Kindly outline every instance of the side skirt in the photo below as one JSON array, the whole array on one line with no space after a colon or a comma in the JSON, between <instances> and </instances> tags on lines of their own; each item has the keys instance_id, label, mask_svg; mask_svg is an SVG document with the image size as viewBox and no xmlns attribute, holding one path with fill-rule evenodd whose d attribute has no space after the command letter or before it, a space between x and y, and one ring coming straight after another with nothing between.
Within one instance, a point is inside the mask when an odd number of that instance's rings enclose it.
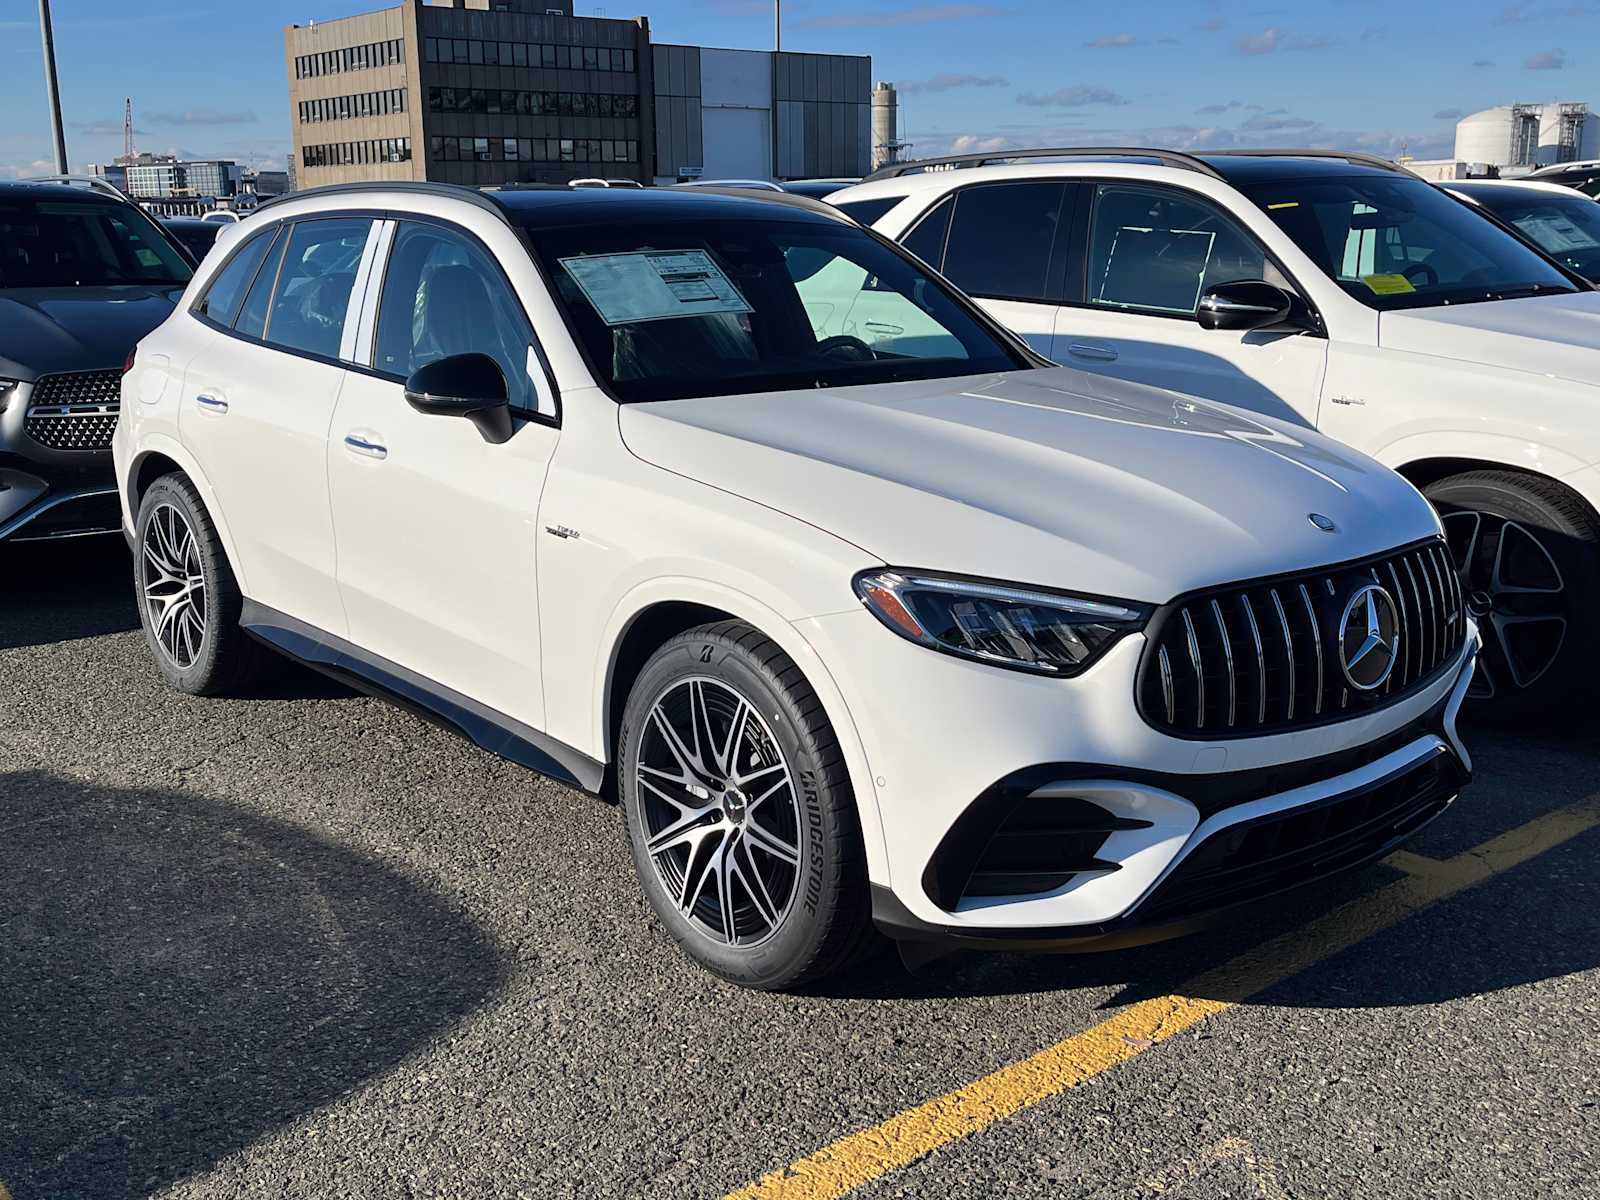
<instances>
[{"instance_id":1,"label":"side skirt","mask_svg":"<svg viewBox=\"0 0 1600 1200\"><path fill-rule=\"evenodd\" d=\"M298 662L346 681L361 690L402 706L462 734L481 748L537 772L592 793L599 793L605 772L604 764L545 734L386 659L373 655L338 637L246 598L239 623L249 635Z\"/></svg>"}]
</instances>

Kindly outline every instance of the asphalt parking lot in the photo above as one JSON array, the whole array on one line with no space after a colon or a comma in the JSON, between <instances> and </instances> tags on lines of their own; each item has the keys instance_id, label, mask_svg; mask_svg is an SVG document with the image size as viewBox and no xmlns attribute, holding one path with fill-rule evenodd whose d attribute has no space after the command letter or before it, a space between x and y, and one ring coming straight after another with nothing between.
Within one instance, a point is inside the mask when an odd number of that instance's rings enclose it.
<instances>
[{"instance_id":1,"label":"asphalt parking lot","mask_svg":"<svg viewBox=\"0 0 1600 1200\"><path fill-rule=\"evenodd\" d=\"M161 686L137 631L121 545L106 541L0 552L0 1197L662 1196L1203 1198L1600 1196L1600 750L1593 735L1469 731L1479 779L1459 804L1397 858L1287 903L1265 924L1102 957L960 957L914 977L886 957L816 995L761 996L722 985L684 961L652 921L634 881L617 810L504 763L405 713L295 670L244 702L182 698Z\"/></svg>"}]
</instances>

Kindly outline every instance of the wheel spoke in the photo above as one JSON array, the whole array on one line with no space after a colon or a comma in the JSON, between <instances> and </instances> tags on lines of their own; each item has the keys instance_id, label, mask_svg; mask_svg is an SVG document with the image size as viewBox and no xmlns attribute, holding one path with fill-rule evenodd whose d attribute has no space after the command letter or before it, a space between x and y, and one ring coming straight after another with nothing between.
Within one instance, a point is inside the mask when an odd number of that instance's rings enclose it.
<instances>
[{"instance_id":1,"label":"wheel spoke","mask_svg":"<svg viewBox=\"0 0 1600 1200\"><path fill-rule=\"evenodd\" d=\"M707 830L707 820L712 811L708 808L688 813L651 837L647 844L647 850L652 855L658 855L685 845L691 846L691 857L693 850L711 831Z\"/></svg>"},{"instance_id":2,"label":"wheel spoke","mask_svg":"<svg viewBox=\"0 0 1600 1200\"><path fill-rule=\"evenodd\" d=\"M769 799L790 784L789 777L785 768L783 777L766 791L749 802L747 811L752 815Z\"/></svg>"},{"instance_id":3,"label":"wheel spoke","mask_svg":"<svg viewBox=\"0 0 1600 1200\"><path fill-rule=\"evenodd\" d=\"M737 926L732 884L732 860L729 852L732 841L732 834L722 842L715 853L714 866L717 889L717 899L724 941L731 945L737 941Z\"/></svg>"},{"instance_id":4,"label":"wheel spoke","mask_svg":"<svg viewBox=\"0 0 1600 1200\"><path fill-rule=\"evenodd\" d=\"M751 855L747 841L741 836L733 844L729 852L732 867L748 897L769 929L775 928L780 920L779 908L774 902ZM739 856L739 851L743 851L743 862Z\"/></svg>"},{"instance_id":5,"label":"wheel spoke","mask_svg":"<svg viewBox=\"0 0 1600 1200\"><path fill-rule=\"evenodd\" d=\"M695 760L703 772L709 772L715 768L715 742L710 725L710 719L706 704L704 683L700 680L691 680L690 685L690 719L694 742Z\"/></svg>"},{"instance_id":6,"label":"wheel spoke","mask_svg":"<svg viewBox=\"0 0 1600 1200\"><path fill-rule=\"evenodd\" d=\"M666 744L668 749L684 773L685 780L701 780L705 773L697 754L690 750L673 727L659 703L651 710L651 717Z\"/></svg>"},{"instance_id":7,"label":"wheel spoke","mask_svg":"<svg viewBox=\"0 0 1600 1200\"><path fill-rule=\"evenodd\" d=\"M722 750L716 754L718 771L725 778L733 778L736 757L750 711L750 705L741 698L738 707L730 724L729 731Z\"/></svg>"},{"instance_id":8,"label":"wheel spoke","mask_svg":"<svg viewBox=\"0 0 1600 1200\"><path fill-rule=\"evenodd\" d=\"M792 866L797 866L799 862L799 848L772 833L753 820L748 820L744 826L744 835L751 845Z\"/></svg>"},{"instance_id":9,"label":"wheel spoke","mask_svg":"<svg viewBox=\"0 0 1600 1200\"><path fill-rule=\"evenodd\" d=\"M686 915L691 915L710 875L720 852L720 844L713 844L712 833L720 833L720 830L709 830L706 836L699 837L691 847L690 856L684 867L682 887L678 902L679 909Z\"/></svg>"},{"instance_id":10,"label":"wheel spoke","mask_svg":"<svg viewBox=\"0 0 1600 1200\"><path fill-rule=\"evenodd\" d=\"M757 768L746 773L735 773L730 776L734 783L742 789L748 791L750 784L761 780L775 772L782 772L786 774L787 768L781 760L775 763Z\"/></svg>"}]
</instances>

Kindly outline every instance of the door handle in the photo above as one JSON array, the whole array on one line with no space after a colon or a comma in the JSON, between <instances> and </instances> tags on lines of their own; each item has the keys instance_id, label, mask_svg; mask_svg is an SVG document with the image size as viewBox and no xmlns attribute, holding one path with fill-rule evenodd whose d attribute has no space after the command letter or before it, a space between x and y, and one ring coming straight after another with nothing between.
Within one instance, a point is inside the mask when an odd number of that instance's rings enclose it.
<instances>
[{"instance_id":1,"label":"door handle","mask_svg":"<svg viewBox=\"0 0 1600 1200\"><path fill-rule=\"evenodd\" d=\"M229 407L226 401L216 396L202 393L195 396L195 403L200 409L222 415L228 412Z\"/></svg>"},{"instance_id":2,"label":"door handle","mask_svg":"<svg viewBox=\"0 0 1600 1200\"><path fill-rule=\"evenodd\" d=\"M346 447L355 454L380 460L387 458L387 447L357 434L349 434L343 439Z\"/></svg>"},{"instance_id":3,"label":"door handle","mask_svg":"<svg viewBox=\"0 0 1600 1200\"><path fill-rule=\"evenodd\" d=\"M1081 343L1070 343L1067 350L1073 357L1089 361L1106 362L1116 361L1118 357L1118 352L1112 348L1093 344Z\"/></svg>"}]
</instances>

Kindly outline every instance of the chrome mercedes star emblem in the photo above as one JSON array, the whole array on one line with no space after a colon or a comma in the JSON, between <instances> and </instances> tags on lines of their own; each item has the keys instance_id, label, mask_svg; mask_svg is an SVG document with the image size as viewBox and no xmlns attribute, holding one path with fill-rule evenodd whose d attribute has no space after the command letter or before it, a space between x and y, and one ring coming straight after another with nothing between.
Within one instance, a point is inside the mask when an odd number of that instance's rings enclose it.
<instances>
[{"instance_id":1,"label":"chrome mercedes star emblem","mask_svg":"<svg viewBox=\"0 0 1600 1200\"><path fill-rule=\"evenodd\" d=\"M1346 603L1340 625L1339 658L1345 680L1357 691L1369 692L1381 687L1389 678L1398 660L1399 642L1399 616L1393 599L1386 590L1375 584L1368 584L1358 589Z\"/></svg>"},{"instance_id":2,"label":"chrome mercedes star emblem","mask_svg":"<svg viewBox=\"0 0 1600 1200\"><path fill-rule=\"evenodd\" d=\"M1336 523L1330 518L1322 514L1313 512L1308 514L1308 518L1313 525L1320 530L1330 533L1336 532L1337 528Z\"/></svg>"}]
</instances>

